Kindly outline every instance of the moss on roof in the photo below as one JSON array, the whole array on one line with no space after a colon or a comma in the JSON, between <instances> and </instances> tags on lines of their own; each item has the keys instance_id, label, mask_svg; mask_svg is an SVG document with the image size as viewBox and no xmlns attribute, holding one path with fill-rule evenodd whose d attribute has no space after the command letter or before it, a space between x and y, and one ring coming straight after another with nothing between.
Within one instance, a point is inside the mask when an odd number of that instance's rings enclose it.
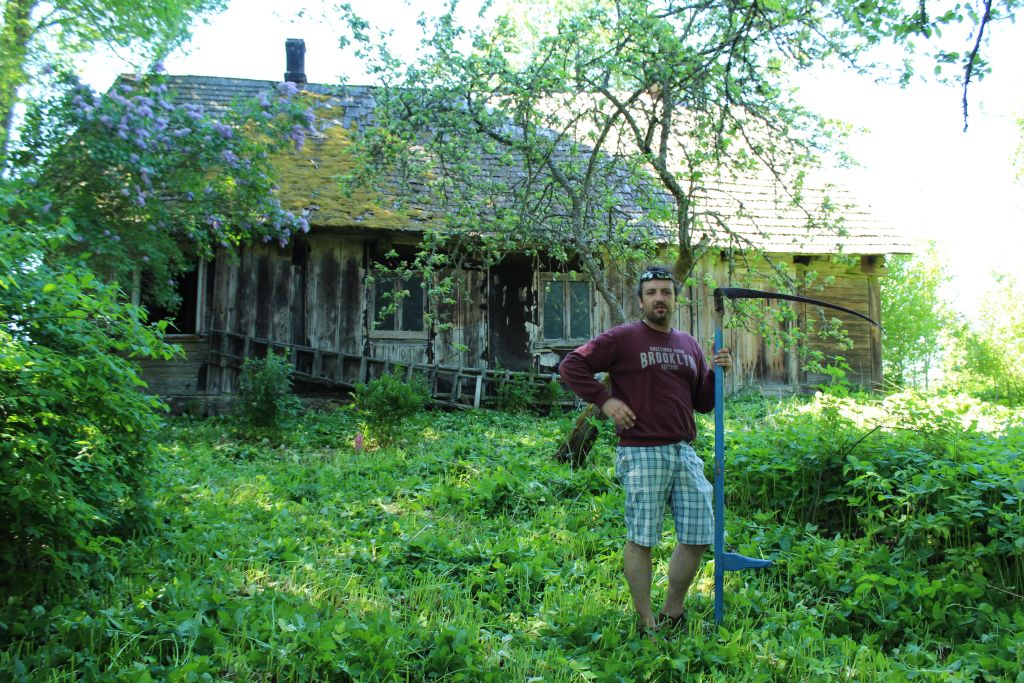
<instances>
[{"instance_id":1,"label":"moss on roof","mask_svg":"<svg viewBox=\"0 0 1024 683\"><path fill-rule=\"evenodd\" d=\"M353 143L350 131L338 124L326 128L320 136L308 140L301 151L290 151L277 154L271 159L278 174L279 197L283 206L292 211L308 210L311 224L322 226L353 226L395 229L405 227L409 218L388 208L391 202L374 189L362 188L343 193L336 177L354 170L354 158L350 148Z\"/></svg>"}]
</instances>

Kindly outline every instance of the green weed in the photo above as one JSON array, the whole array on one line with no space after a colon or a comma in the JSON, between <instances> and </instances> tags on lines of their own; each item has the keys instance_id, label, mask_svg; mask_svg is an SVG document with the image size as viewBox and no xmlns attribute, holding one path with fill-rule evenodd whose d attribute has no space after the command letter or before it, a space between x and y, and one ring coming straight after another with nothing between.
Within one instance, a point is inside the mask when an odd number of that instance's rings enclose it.
<instances>
[{"instance_id":1,"label":"green weed","mask_svg":"<svg viewBox=\"0 0 1024 683\"><path fill-rule=\"evenodd\" d=\"M497 681L1014 681L1024 669L1022 581L1022 419L968 400L906 397L882 400L831 396L781 401L747 398L728 404L727 533L730 548L776 561L770 570L726 575L726 622L716 628L712 617L713 575L710 554L688 597L689 619L683 633L654 642L637 638L621 568L623 498L613 475L614 450L603 435L584 469L556 464L551 456L572 420L486 412L436 413L403 424L410 435L398 445L357 452L351 447L361 420L349 410L337 410L296 418L288 444L239 442L226 420L178 420L168 430L152 493L156 531L107 549L108 562L84 569L91 579L44 600L6 591L0 611L0 677L8 680ZM671 523L655 553L655 598L665 590ZM698 449L710 465L710 435L706 426Z\"/></svg>"}]
</instances>

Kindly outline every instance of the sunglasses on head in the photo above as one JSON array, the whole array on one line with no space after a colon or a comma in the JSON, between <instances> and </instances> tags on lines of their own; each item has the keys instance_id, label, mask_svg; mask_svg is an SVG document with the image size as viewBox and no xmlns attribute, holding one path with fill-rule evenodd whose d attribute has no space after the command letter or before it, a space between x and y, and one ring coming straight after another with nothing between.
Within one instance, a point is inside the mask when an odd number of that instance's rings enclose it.
<instances>
[{"instance_id":1,"label":"sunglasses on head","mask_svg":"<svg viewBox=\"0 0 1024 683\"><path fill-rule=\"evenodd\" d=\"M674 279L671 273L667 270L653 270L651 271L647 271L642 274L639 279L640 282L644 282L652 280L672 280Z\"/></svg>"}]
</instances>

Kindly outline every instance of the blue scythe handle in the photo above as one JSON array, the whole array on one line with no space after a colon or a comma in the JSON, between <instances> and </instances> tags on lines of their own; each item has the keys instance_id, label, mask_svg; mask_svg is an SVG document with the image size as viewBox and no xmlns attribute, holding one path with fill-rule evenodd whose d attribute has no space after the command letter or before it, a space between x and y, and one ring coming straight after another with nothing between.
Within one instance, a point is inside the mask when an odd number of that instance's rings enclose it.
<instances>
[{"instance_id":1,"label":"blue scythe handle","mask_svg":"<svg viewBox=\"0 0 1024 683\"><path fill-rule=\"evenodd\" d=\"M769 560L751 558L735 553L727 553L724 549L724 435L724 369L715 364L715 426L714 509L715 525L714 534L715 584L714 617L716 624L721 624L724 611L724 572L767 567L773 563ZM778 299L806 303L842 311L865 320L881 329L879 323L860 313L841 306L801 296L741 288L717 288L713 291L715 312L714 351L718 352L723 346L723 321L725 309L724 299Z\"/></svg>"}]
</instances>

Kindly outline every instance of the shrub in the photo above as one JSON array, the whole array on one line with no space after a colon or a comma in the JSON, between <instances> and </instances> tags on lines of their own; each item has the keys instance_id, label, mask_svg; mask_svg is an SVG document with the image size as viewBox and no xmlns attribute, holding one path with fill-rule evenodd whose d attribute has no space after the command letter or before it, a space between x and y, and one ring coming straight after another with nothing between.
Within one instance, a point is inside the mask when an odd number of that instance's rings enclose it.
<instances>
[{"instance_id":1,"label":"shrub","mask_svg":"<svg viewBox=\"0 0 1024 683\"><path fill-rule=\"evenodd\" d=\"M0 550L0 574L27 577L45 568L47 576L78 575L102 548L107 538L120 532L143 510L141 495L160 423L160 400L139 391L143 384L130 357L171 357L172 349L161 341L160 326L145 326L143 311L124 302L117 288L98 281L84 260L61 256L71 234L68 223L35 222L33 209L15 198L15 191L0 187L0 327ZM16 226L8 219L15 211L19 215Z\"/></svg>"},{"instance_id":2,"label":"shrub","mask_svg":"<svg viewBox=\"0 0 1024 683\"><path fill-rule=\"evenodd\" d=\"M356 385L353 393L354 407L364 421L366 429L378 444L384 446L394 443L401 435L403 422L423 409L431 398L425 382L421 376L415 374L408 383L402 379L397 371L371 380L370 382Z\"/></svg>"},{"instance_id":3,"label":"shrub","mask_svg":"<svg viewBox=\"0 0 1024 683\"><path fill-rule=\"evenodd\" d=\"M499 411L515 414L527 413L533 406L536 398L536 391L532 381L532 375L517 373L507 380L499 383L496 390L496 406Z\"/></svg>"},{"instance_id":4,"label":"shrub","mask_svg":"<svg viewBox=\"0 0 1024 683\"><path fill-rule=\"evenodd\" d=\"M268 349L265 358L250 358L245 360L239 378L239 388L236 406L236 414L245 426L272 432L278 431L297 415L301 404L298 398L292 394L292 387L290 375L291 369L287 353L279 355Z\"/></svg>"}]
</instances>

